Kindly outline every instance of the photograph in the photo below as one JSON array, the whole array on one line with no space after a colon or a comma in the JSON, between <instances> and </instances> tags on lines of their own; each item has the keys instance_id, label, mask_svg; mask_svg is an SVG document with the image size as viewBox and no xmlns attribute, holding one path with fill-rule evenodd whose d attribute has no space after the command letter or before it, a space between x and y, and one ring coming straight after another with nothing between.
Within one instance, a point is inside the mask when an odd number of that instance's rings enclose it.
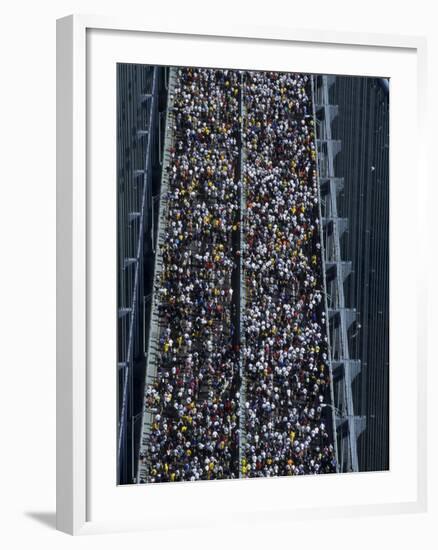
<instances>
[{"instance_id":1,"label":"photograph","mask_svg":"<svg viewBox=\"0 0 438 550\"><path fill-rule=\"evenodd\" d=\"M433 3L422 0L408 6L369 0L361 11L344 0L303 2L223 0L203 6L194 1L20 1L5 3L1 36L3 57L2 116L3 327L3 421L1 547L7 550L94 550L102 543L106 550L225 550L293 550L323 543L323 550L433 550L438 524L438 477L436 473L438 409L434 404L438 294L433 288L438 270L435 233L438 192L433 164L438 112L438 35Z\"/></svg>"},{"instance_id":2,"label":"photograph","mask_svg":"<svg viewBox=\"0 0 438 550\"><path fill-rule=\"evenodd\" d=\"M221 68L168 66L116 63L117 159L117 192L117 354L113 366L118 388L117 405L117 436L117 481L119 485L386 471L390 469L389 442L389 138L390 78Z\"/></svg>"}]
</instances>

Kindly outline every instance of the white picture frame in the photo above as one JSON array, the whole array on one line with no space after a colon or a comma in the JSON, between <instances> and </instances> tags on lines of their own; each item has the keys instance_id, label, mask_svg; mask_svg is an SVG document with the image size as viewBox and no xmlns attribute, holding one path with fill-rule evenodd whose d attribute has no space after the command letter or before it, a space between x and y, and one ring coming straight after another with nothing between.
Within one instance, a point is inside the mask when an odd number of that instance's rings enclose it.
<instances>
[{"instance_id":1,"label":"white picture frame","mask_svg":"<svg viewBox=\"0 0 438 550\"><path fill-rule=\"evenodd\" d=\"M106 46L117 37L129 33L133 41L146 37L189 44L191 40L220 41L225 51L227 43L256 44L271 48L295 46L305 49L317 45L321 48L332 48L333 56L344 56L345 74L353 74L354 60L347 52L353 48L367 50L376 56L406 53L413 61L406 69L415 86L411 118L418 139L425 135L426 42L422 37L307 31L284 28L250 28L231 25L228 29L211 26L184 28L163 25L158 28L137 20L75 15L58 20L57 29L57 529L72 534L151 529L166 526L166 518L177 516L170 504L165 518L148 514L119 516L102 508L98 514L89 514L96 501L114 498L113 486L107 495L101 485L92 486L95 475L93 443L96 438L107 437L90 428L90 416L96 396L96 384L91 385L91 368L99 368L90 349L91 334L89 318L93 284L90 275L90 249L90 229L97 211L96 201L90 203L89 179L94 175L89 166L90 86L97 66L90 54L90 44L97 51L103 46L90 40L90 30L103 33ZM197 485L197 500L209 498L212 493L219 500L230 494L233 500L241 498L245 513L235 515L237 521L275 520L275 516L301 518L425 511L427 498L426 437L426 332L424 316L418 315L416 322L417 338L405 361L415 357L411 366L415 373L414 395L415 411L413 422L415 437L409 443L415 450L414 471L406 474L406 485L412 484L404 497L356 498L353 503L342 498L332 506L289 503L286 497L273 507L268 500L291 487L289 479L221 482L190 484L173 484L180 487L153 487L155 502L182 499L196 507L192 485ZM419 243L426 232L425 222L418 214L426 199L425 152L418 146L418 155L413 155L410 168L418 212L415 221ZM418 313L426 309L425 278L418 267L415 272L416 288L411 311ZM118 487L118 498L124 507L130 498L127 491L137 491L134 499L138 508L140 488ZM338 482L345 487L345 494L353 494L348 474L345 481L338 476L329 476L331 491ZM138 53L132 44L127 44L122 57L138 63ZM386 479L378 474L368 474L363 484L384 484ZM391 421L403 412L391 392ZM315 478L295 480L297 491L306 482L315 490ZM209 520L198 514L191 525L206 526ZM397 157L391 156L391 183L397 171ZM396 226L391 225L391 248L397 245ZM115 454L108 453L109 468L115 470ZM257 507L254 500L258 497L266 501L263 507ZM391 319L399 313L392 300ZM186 525L191 520L184 516L180 521ZM391 422L391 429L397 439L398 433ZM183 58L183 47L175 64ZM421 254L424 244L420 243L417 254ZM398 378L391 369L391 381Z\"/></svg>"}]
</instances>

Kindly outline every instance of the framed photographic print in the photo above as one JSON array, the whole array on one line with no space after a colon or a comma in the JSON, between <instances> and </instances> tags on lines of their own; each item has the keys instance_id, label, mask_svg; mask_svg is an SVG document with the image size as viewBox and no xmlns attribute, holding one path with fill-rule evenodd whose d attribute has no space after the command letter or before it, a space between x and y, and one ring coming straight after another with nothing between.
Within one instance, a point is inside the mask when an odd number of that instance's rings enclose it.
<instances>
[{"instance_id":1,"label":"framed photographic print","mask_svg":"<svg viewBox=\"0 0 438 550\"><path fill-rule=\"evenodd\" d=\"M57 486L58 529L75 534L111 530L150 529L168 526L207 525L220 521L252 521L422 510L426 499L425 439L425 347L421 311L426 296L421 273L424 185L421 143L424 102L424 41L419 38L353 35L276 29L157 29L136 23L102 18L72 16L58 21L58 157ZM406 266L405 249L418 260Z\"/></svg>"}]
</instances>

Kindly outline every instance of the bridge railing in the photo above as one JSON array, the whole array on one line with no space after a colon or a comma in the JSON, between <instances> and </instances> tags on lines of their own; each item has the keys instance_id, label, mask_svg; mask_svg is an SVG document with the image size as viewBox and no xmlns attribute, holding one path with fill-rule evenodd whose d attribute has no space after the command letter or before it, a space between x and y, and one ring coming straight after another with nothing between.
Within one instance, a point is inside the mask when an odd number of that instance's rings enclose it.
<instances>
[{"instance_id":1,"label":"bridge railing","mask_svg":"<svg viewBox=\"0 0 438 550\"><path fill-rule=\"evenodd\" d=\"M338 216L337 196L343 187L343 178L336 177L334 166L335 157L341 150L341 142L332 137L332 121L338 113L337 106L330 104L329 89L335 77L320 76L312 78L315 124L317 135L318 160L317 165L320 192L321 224L326 304L326 311L328 322L330 346L330 366L333 392L332 397L332 407L334 427L337 441L338 467L339 471L359 471L357 447L357 439L365 427L365 418L356 416L354 412L352 385L354 379L360 372L360 361L350 359L348 330L356 318L356 310L345 307L344 284L352 269L351 263L342 259L341 252L341 236L348 227L348 219Z\"/></svg>"}]
</instances>

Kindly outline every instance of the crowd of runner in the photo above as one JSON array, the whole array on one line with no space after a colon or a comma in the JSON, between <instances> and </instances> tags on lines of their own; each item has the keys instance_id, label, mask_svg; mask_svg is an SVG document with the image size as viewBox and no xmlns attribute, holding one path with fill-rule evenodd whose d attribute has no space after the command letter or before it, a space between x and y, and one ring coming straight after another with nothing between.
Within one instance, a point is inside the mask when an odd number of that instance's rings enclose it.
<instances>
[{"instance_id":1,"label":"crowd of runner","mask_svg":"<svg viewBox=\"0 0 438 550\"><path fill-rule=\"evenodd\" d=\"M246 153L243 178L246 201L244 233L246 244L244 252L244 272L246 287L244 371L246 379L243 476L251 477L336 472L334 451L325 402L330 395L330 379L328 363L327 328L324 307L315 140L310 77L298 74L257 72L246 74L244 91L245 117L244 138Z\"/></svg>"},{"instance_id":2,"label":"crowd of runner","mask_svg":"<svg viewBox=\"0 0 438 550\"><path fill-rule=\"evenodd\" d=\"M161 251L163 268L155 284L160 332L156 380L146 387L146 408L153 413L147 445L140 458L148 474L140 480L151 482L325 473L337 470L326 406L330 390L325 313L324 309L315 142L309 77L304 75L186 68L177 70L171 121L173 141L168 175L164 235ZM244 306L242 313L245 342L241 347L235 332L236 294L235 279L240 259L242 253ZM240 174L239 142L242 138L245 153ZM242 230L244 246L242 251L236 248L236 237ZM242 118L239 107L242 96L244 109ZM241 213L241 193L246 207ZM241 361L243 378L238 374Z\"/></svg>"},{"instance_id":3,"label":"crowd of runner","mask_svg":"<svg viewBox=\"0 0 438 550\"><path fill-rule=\"evenodd\" d=\"M237 472L237 432L238 350L233 340L232 306L233 302L232 273L236 267L232 257L232 235L239 230L238 210L239 182L238 163L239 103L238 73L232 71L187 68L178 70L173 100L172 120L174 140L169 169L166 223L162 248L163 269L157 286L161 331L156 382L146 388L146 404L154 413L147 453L140 458L147 464L147 482L232 478Z\"/></svg>"}]
</instances>

